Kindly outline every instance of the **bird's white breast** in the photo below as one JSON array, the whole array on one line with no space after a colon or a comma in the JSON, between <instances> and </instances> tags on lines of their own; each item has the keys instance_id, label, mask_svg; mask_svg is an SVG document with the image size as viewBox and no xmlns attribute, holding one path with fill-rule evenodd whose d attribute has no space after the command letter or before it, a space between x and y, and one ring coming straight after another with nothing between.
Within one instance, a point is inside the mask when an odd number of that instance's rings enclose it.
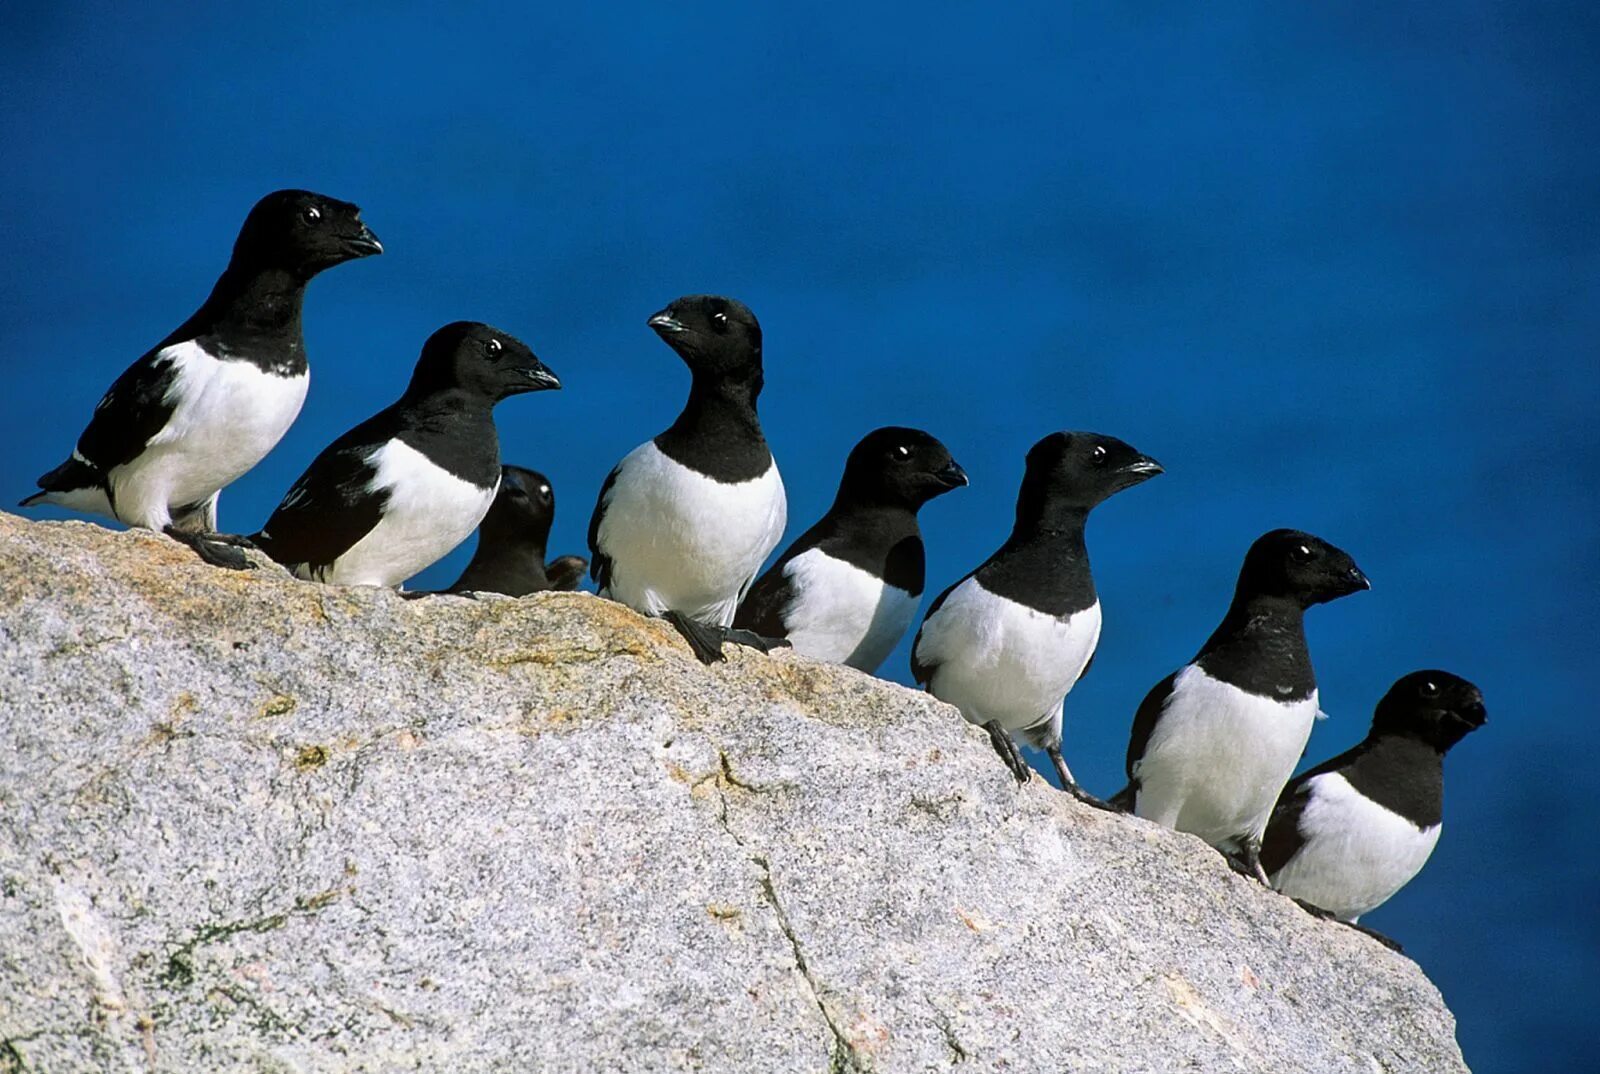
<instances>
[{"instance_id":1,"label":"bird's white breast","mask_svg":"<svg viewBox=\"0 0 1600 1074\"><path fill-rule=\"evenodd\" d=\"M816 659L845 664L869 672L876 670L911 626L920 600L865 570L813 548L791 559L783 569L795 596L782 613L787 636L796 651Z\"/></svg>"},{"instance_id":2,"label":"bird's white breast","mask_svg":"<svg viewBox=\"0 0 1600 1074\"><path fill-rule=\"evenodd\" d=\"M1275 889L1308 902L1351 922L1388 900L1420 871L1438 842L1442 827L1437 824L1421 829L1402 816L1359 793L1339 772L1328 772L1309 780L1309 798L1297 822L1304 842L1294 856L1270 878Z\"/></svg>"},{"instance_id":3,"label":"bird's white breast","mask_svg":"<svg viewBox=\"0 0 1600 1074\"><path fill-rule=\"evenodd\" d=\"M366 488L370 494L387 496L378 524L329 566L315 575L317 580L338 584L396 586L444 556L473 532L492 504L498 485L485 489L452 474L400 439L392 439L369 454L367 462L377 471Z\"/></svg>"},{"instance_id":4,"label":"bird's white breast","mask_svg":"<svg viewBox=\"0 0 1600 1074\"><path fill-rule=\"evenodd\" d=\"M916 656L924 664L937 665L929 684L934 695L959 707L970 722L982 724L994 720L1013 732L1049 723L1053 728L1038 745L1058 744L1060 704L1094 654L1101 628L1101 612L1098 602L1066 618L1053 616L988 591L973 577L959 584L924 624Z\"/></svg>"},{"instance_id":5,"label":"bird's white breast","mask_svg":"<svg viewBox=\"0 0 1600 1074\"><path fill-rule=\"evenodd\" d=\"M1211 677L1197 665L1188 665L1176 678L1159 720L1132 775L1139 785L1136 814L1175 829L1195 834L1217 847L1236 848L1240 839L1261 836L1276 800L1302 755L1318 710L1317 692L1300 701L1282 702L1250 693Z\"/></svg>"},{"instance_id":6,"label":"bird's white breast","mask_svg":"<svg viewBox=\"0 0 1600 1074\"><path fill-rule=\"evenodd\" d=\"M279 441L300 412L309 384L309 372L290 378L269 373L248 361L219 359L191 340L162 349L155 360L171 364L175 376L164 398L174 409L166 425L149 440L140 455L108 473L119 518L126 523L162 528L176 507L202 502L255 466Z\"/></svg>"},{"instance_id":7,"label":"bird's white breast","mask_svg":"<svg viewBox=\"0 0 1600 1074\"><path fill-rule=\"evenodd\" d=\"M775 461L762 476L739 483L721 483L669 458L649 441L625 456L607 498L596 542L601 553L611 558L611 571L605 595L653 616L672 610L704 622L725 626L731 625L740 598L781 536L786 520L786 496Z\"/></svg>"}]
</instances>

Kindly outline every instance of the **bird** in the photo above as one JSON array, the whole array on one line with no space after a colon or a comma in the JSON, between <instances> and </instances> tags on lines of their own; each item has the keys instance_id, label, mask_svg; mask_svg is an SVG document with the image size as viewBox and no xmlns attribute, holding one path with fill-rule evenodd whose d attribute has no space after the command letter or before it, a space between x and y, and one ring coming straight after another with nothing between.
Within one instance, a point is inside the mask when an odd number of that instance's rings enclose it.
<instances>
[{"instance_id":1,"label":"bird","mask_svg":"<svg viewBox=\"0 0 1600 1074\"><path fill-rule=\"evenodd\" d=\"M1151 689L1136 711L1126 757L1127 788L1112 801L1146 819L1199 837L1228 856L1238 855L1248 873L1267 883L1259 859L1261 839L1274 803L1304 752L1320 703L1303 625L1307 608L1370 588L1370 582L1348 553L1307 532L1278 528L1259 537L1247 551L1228 613L1192 660Z\"/></svg>"},{"instance_id":2,"label":"bird","mask_svg":"<svg viewBox=\"0 0 1600 1074\"><path fill-rule=\"evenodd\" d=\"M704 664L722 659L725 640L767 650L767 641L747 631L730 629L739 603L783 533L787 508L784 485L758 420L757 400L763 384L762 331L751 309L733 299L712 294L680 297L649 318L647 323L690 369L691 385L686 405L670 428L628 453L608 475L599 494L588 531L592 573L600 595L672 623Z\"/></svg>"},{"instance_id":3,"label":"bird","mask_svg":"<svg viewBox=\"0 0 1600 1074\"><path fill-rule=\"evenodd\" d=\"M824 661L842 663L870 673L876 670L912 625L924 587L925 555L917 518L918 509L932 499L968 483L967 476L941 442L922 430L887 426L869 433L850 451L835 501L821 519L785 550L777 561L752 585L733 623L762 636L787 639L798 653Z\"/></svg>"},{"instance_id":4,"label":"bird","mask_svg":"<svg viewBox=\"0 0 1600 1074\"><path fill-rule=\"evenodd\" d=\"M956 705L968 721L986 728L996 750L1020 783L1031 775L1011 735L1047 751L1065 790L1082 802L1104 808L1105 804L1078 786L1061 754L1063 699L1087 669L1095 653L1101 629L1101 611L1085 545L1085 526L1090 511L1109 497L1164 472L1159 462L1117 438L1088 432L1057 432L1040 439L1028 452L1013 528L1006 542L980 566L939 595L931 605L912 648L913 679L940 699Z\"/></svg>"},{"instance_id":5,"label":"bird","mask_svg":"<svg viewBox=\"0 0 1600 1074\"><path fill-rule=\"evenodd\" d=\"M494 501L501 479L498 438L491 412L496 403L515 394L560 388L560 380L522 341L485 323L460 321L443 326L426 340L411 379L400 399L333 441L292 485L263 528L250 540L300 578L335 584L395 587L449 552L476 528Z\"/></svg>"},{"instance_id":6,"label":"bird","mask_svg":"<svg viewBox=\"0 0 1600 1074\"><path fill-rule=\"evenodd\" d=\"M271 451L297 417L310 384L301 317L305 288L316 274L343 262L381 253L383 248L354 204L304 190L279 190L260 199L245 218L226 268L199 309L123 372L103 395L69 459L38 479L39 492L22 501L24 507L44 503L107 516L125 524L165 533L190 546L206 562L236 570L252 566L235 537L216 533L219 491L251 469Z\"/></svg>"},{"instance_id":7,"label":"bird","mask_svg":"<svg viewBox=\"0 0 1600 1074\"><path fill-rule=\"evenodd\" d=\"M1435 848L1441 833L1444 755L1463 738L1488 722L1482 693L1473 683L1443 670L1419 670L1399 678L1378 703L1369 735L1357 746L1294 778L1279 797L1266 830L1260 859L1274 889L1349 924L1383 904L1419 872Z\"/></svg>"},{"instance_id":8,"label":"bird","mask_svg":"<svg viewBox=\"0 0 1600 1074\"><path fill-rule=\"evenodd\" d=\"M474 592L493 593L516 597L547 590L576 590L589 564L579 556L563 556L547 564L544 558L556 504L551 483L543 474L517 466L502 465L499 489L491 506L479 524L477 549L463 573L445 592L458 594Z\"/></svg>"}]
</instances>

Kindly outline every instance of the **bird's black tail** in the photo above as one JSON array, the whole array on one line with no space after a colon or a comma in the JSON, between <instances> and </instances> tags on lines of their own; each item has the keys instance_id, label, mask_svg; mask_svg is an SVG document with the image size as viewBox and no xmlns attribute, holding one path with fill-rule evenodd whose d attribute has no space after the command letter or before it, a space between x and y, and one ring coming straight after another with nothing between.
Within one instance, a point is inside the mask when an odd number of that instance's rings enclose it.
<instances>
[{"instance_id":1,"label":"bird's black tail","mask_svg":"<svg viewBox=\"0 0 1600 1074\"><path fill-rule=\"evenodd\" d=\"M104 482L100 471L91 464L75 456L38 478L36 483L41 491L27 497L20 502L20 506L27 507L46 502L55 502L59 497L82 491L102 488Z\"/></svg>"},{"instance_id":2,"label":"bird's black tail","mask_svg":"<svg viewBox=\"0 0 1600 1074\"><path fill-rule=\"evenodd\" d=\"M1130 783L1108 799L1108 804L1124 813L1133 813L1135 806L1135 797L1133 785Z\"/></svg>"}]
</instances>

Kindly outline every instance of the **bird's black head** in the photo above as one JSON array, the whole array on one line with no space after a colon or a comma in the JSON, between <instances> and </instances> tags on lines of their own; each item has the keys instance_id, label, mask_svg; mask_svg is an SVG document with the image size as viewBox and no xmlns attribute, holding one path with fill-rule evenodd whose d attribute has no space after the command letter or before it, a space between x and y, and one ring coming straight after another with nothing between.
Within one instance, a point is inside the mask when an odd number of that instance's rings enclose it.
<instances>
[{"instance_id":1,"label":"bird's black head","mask_svg":"<svg viewBox=\"0 0 1600 1074\"><path fill-rule=\"evenodd\" d=\"M536 544L542 550L552 525L555 506L552 485L544 475L521 467L503 464L501 471L501 483L494 502L481 524L485 533L510 536Z\"/></svg>"},{"instance_id":2,"label":"bird's black head","mask_svg":"<svg viewBox=\"0 0 1600 1074\"><path fill-rule=\"evenodd\" d=\"M1117 438L1089 432L1056 432L1038 441L1028 452L1024 477L1018 504L1019 523L1028 517L1044 517L1059 509L1087 511L1118 492L1143 482L1163 472L1160 463Z\"/></svg>"},{"instance_id":3,"label":"bird's black head","mask_svg":"<svg viewBox=\"0 0 1600 1074\"><path fill-rule=\"evenodd\" d=\"M1374 736L1390 734L1402 735L1423 741L1443 754L1468 734L1488 722L1482 694L1474 684L1448 672L1437 670L1424 670L1411 673L1399 679L1382 698L1376 709L1372 730Z\"/></svg>"},{"instance_id":4,"label":"bird's black head","mask_svg":"<svg viewBox=\"0 0 1600 1074\"><path fill-rule=\"evenodd\" d=\"M921 430L899 427L884 427L871 432L854 447L847 458L839 495L867 503L900 505L915 510L928 501L953 489L968 484L967 476L940 441Z\"/></svg>"},{"instance_id":5,"label":"bird's black head","mask_svg":"<svg viewBox=\"0 0 1600 1074\"><path fill-rule=\"evenodd\" d=\"M1281 597L1293 600L1303 608L1371 588L1370 583L1348 553L1308 533L1289 529L1278 529L1263 535L1254 542L1247 553L1239 581L1240 595Z\"/></svg>"},{"instance_id":6,"label":"bird's black head","mask_svg":"<svg viewBox=\"0 0 1600 1074\"><path fill-rule=\"evenodd\" d=\"M321 271L345 261L381 253L383 248L371 230L360 219L360 208L351 203L303 190L282 190L269 194L256 203L247 217L234 247L234 264L248 270L280 269L307 279Z\"/></svg>"},{"instance_id":7,"label":"bird's black head","mask_svg":"<svg viewBox=\"0 0 1600 1074\"><path fill-rule=\"evenodd\" d=\"M649 318L648 325L675 350L694 373L729 379L746 380L760 377L762 360L762 333L754 314L743 304L734 299L711 295L693 295L677 299Z\"/></svg>"},{"instance_id":8,"label":"bird's black head","mask_svg":"<svg viewBox=\"0 0 1600 1074\"><path fill-rule=\"evenodd\" d=\"M509 396L526 392L561 388L557 376L537 358L526 344L501 330L480 322L453 322L437 330L425 343L408 391L412 395L452 389L467 391L494 403Z\"/></svg>"}]
</instances>

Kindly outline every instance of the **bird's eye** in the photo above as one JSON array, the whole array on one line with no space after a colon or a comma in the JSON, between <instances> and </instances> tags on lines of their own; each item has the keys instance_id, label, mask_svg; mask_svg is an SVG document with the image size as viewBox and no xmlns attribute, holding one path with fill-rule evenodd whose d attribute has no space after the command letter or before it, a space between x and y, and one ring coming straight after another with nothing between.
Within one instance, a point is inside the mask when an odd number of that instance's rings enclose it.
<instances>
[{"instance_id":1,"label":"bird's eye","mask_svg":"<svg viewBox=\"0 0 1600 1074\"><path fill-rule=\"evenodd\" d=\"M315 206L306 206L303 211L303 215L306 221L314 223L320 220L322 215L320 209Z\"/></svg>"},{"instance_id":2,"label":"bird's eye","mask_svg":"<svg viewBox=\"0 0 1600 1074\"><path fill-rule=\"evenodd\" d=\"M1419 692L1422 697L1429 698L1433 698L1438 696L1440 692L1439 686L1432 681L1424 681L1419 688Z\"/></svg>"},{"instance_id":3,"label":"bird's eye","mask_svg":"<svg viewBox=\"0 0 1600 1074\"><path fill-rule=\"evenodd\" d=\"M893 456L898 460L905 460L909 459L911 455L911 451L909 447L905 445L897 445L892 452Z\"/></svg>"},{"instance_id":4,"label":"bird's eye","mask_svg":"<svg viewBox=\"0 0 1600 1074\"><path fill-rule=\"evenodd\" d=\"M486 352L491 356L496 356L500 354L503 348L501 341L496 338L490 338L485 345Z\"/></svg>"},{"instance_id":5,"label":"bird's eye","mask_svg":"<svg viewBox=\"0 0 1600 1074\"><path fill-rule=\"evenodd\" d=\"M1096 445L1092 450L1090 456L1091 464L1095 466L1103 466L1106 462L1109 454L1103 445Z\"/></svg>"},{"instance_id":6,"label":"bird's eye","mask_svg":"<svg viewBox=\"0 0 1600 1074\"><path fill-rule=\"evenodd\" d=\"M713 315L715 320L725 325L728 323L728 317L726 312L718 312Z\"/></svg>"},{"instance_id":7,"label":"bird's eye","mask_svg":"<svg viewBox=\"0 0 1600 1074\"><path fill-rule=\"evenodd\" d=\"M1314 558L1314 554L1311 548L1306 545L1302 544L1295 547L1291 552L1291 557L1294 561L1302 563L1308 562Z\"/></svg>"}]
</instances>

